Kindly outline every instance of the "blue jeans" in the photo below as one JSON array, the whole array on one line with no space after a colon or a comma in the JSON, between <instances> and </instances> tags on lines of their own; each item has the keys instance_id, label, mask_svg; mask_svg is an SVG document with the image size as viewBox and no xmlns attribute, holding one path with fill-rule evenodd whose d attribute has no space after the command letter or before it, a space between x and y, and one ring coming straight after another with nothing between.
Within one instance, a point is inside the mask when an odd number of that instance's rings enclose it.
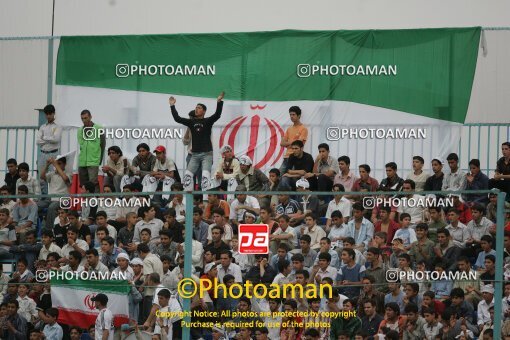
<instances>
[{"instance_id":1,"label":"blue jeans","mask_svg":"<svg viewBox=\"0 0 510 340\"><path fill-rule=\"evenodd\" d=\"M51 153L45 153L41 152L38 158L37 163L38 174L37 177L41 174L42 170L46 165L47 160L50 158L56 158L59 152L58 151ZM41 190L41 194L48 194L48 185L46 181L39 178L38 177ZM48 169L48 171L55 171L54 167L51 164ZM50 201L49 197L44 199L45 200Z\"/></svg>"},{"instance_id":2,"label":"blue jeans","mask_svg":"<svg viewBox=\"0 0 510 340\"><path fill-rule=\"evenodd\" d=\"M191 172L196 175L200 171L198 171L201 166L203 172L204 171L211 171L213 160L213 153L212 151L210 152L193 153L188 164L187 170Z\"/></svg>"},{"instance_id":3,"label":"blue jeans","mask_svg":"<svg viewBox=\"0 0 510 340\"><path fill-rule=\"evenodd\" d=\"M199 163L199 169L198 167L197 172L194 176L194 183L197 184L201 184L202 176L202 165L203 164ZM191 153L188 153L186 159L186 165L188 168L192 155Z\"/></svg>"}]
</instances>

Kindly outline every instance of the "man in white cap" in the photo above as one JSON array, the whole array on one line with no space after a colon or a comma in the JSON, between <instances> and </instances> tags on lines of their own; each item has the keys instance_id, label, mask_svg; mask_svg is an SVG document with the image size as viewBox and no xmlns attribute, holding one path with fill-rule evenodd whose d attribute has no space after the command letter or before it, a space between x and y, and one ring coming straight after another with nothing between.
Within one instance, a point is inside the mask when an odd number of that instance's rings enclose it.
<instances>
[{"instance_id":1,"label":"man in white cap","mask_svg":"<svg viewBox=\"0 0 510 340\"><path fill-rule=\"evenodd\" d=\"M477 324L479 329L482 330L485 324L491 322L491 318L489 308L494 305L494 287L489 284L483 286L481 290L482 295L483 299L479 302L477 310Z\"/></svg>"},{"instance_id":2,"label":"man in white cap","mask_svg":"<svg viewBox=\"0 0 510 340\"><path fill-rule=\"evenodd\" d=\"M221 153L222 157L218 164L214 175L217 180L221 180L220 188L227 191L229 180L235 178L240 174L240 163L238 159L234 155L232 147L229 145L224 145L221 149Z\"/></svg>"},{"instance_id":3,"label":"man in white cap","mask_svg":"<svg viewBox=\"0 0 510 340\"><path fill-rule=\"evenodd\" d=\"M258 215L260 214L260 205L258 201L255 197L244 194L236 194L236 199L232 203L229 217L232 223L233 224L237 225L241 222L243 222L244 215L246 211L248 211ZM236 191L247 191L247 188L241 184L237 186Z\"/></svg>"},{"instance_id":4,"label":"man in white cap","mask_svg":"<svg viewBox=\"0 0 510 340\"><path fill-rule=\"evenodd\" d=\"M134 277L134 273L132 268L130 266L130 260L128 254L124 253L119 253L116 258L116 262L118 266L112 271L110 278L111 279L125 280L132 281Z\"/></svg>"},{"instance_id":5,"label":"man in white cap","mask_svg":"<svg viewBox=\"0 0 510 340\"><path fill-rule=\"evenodd\" d=\"M265 191L269 190L270 186L269 180L265 174L260 170L254 167L251 158L246 155L244 155L239 158L240 166L240 173L235 177L239 185L243 185L246 187L246 191ZM270 202L270 196L263 195L259 195L257 198L259 199L259 204L262 206L269 206Z\"/></svg>"}]
</instances>

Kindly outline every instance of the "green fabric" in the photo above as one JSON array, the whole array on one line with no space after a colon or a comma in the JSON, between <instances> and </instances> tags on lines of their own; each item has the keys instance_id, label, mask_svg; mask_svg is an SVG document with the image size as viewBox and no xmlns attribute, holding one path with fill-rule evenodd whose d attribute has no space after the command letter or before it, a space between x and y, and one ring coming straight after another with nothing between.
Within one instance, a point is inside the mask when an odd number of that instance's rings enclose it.
<instances>
[{"instance_id":1,"label":"green fabric","mask_svg":"<svg viewBox=\"0 0 510 340\"><path fill-rule=\"evenodd\" d=\"M419 29L401 30L306 31L287 30L270 32L125 36L99 36L63 37L59 46L56 84L172 94L215 98L221 89L226 91L228 100L274 101L312 100L316 101L333 100L353 102L391 109L444 120L463 123L467 112L476 65L481 28L469 28ZM215 75L173 76L134 75L123 78L115 76L117 64L142 65L215 65ZM297 77L298 64L321 65L396 65L397 75L319 76Z\"/></svg>"},{"instance_id":2,"label":"green fabric","mask_svg":"<svg viewBox=\"0 0 510 340\"><path fill-rule=\"evenodd\" d=\"M109 293L127 295L131 289L130 286L126 280L88 280L70 279L70 280L53 277L51 280L51 284L53 288L59 287L63 287L71 289L93 291L99 291L106 294Z\"/></svg>"},{"instance_id":3,"label":"green fabric","mask_svg":"<svg viewBox=\"0 0 510 340\"><path fill-rule=\"evenodd\" d=\"M77 135L79 147L79 167L95 166L99 166L102 160L102 156L101 139L98 137L88 140L84 139L83 132L83 126L78 129ZM96 131L94 135L97 136L100 135L97 133L98 129L103 128L98 124L94 123L93 128Z\"/></svg>"}]
</instances>

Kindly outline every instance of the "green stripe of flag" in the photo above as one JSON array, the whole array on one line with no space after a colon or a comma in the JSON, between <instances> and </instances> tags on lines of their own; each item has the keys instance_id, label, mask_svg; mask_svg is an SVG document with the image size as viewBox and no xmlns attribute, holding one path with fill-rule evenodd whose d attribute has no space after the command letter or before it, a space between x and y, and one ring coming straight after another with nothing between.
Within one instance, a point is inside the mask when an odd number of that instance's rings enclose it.
<instances>
[{"instance_id":1,"label":"green stripe of flag","mask_svg":"<svg viewBox=\"0 0 510 340\"><path fill-rule=\"evenodd\" d=\"M95 280L63 279L51 278L51 284L52 288L63 287L71 289L93 291L103 293L123 294L128 294L131 288L127 280Z\"/></svg>"},{"instance_id":2,"label":"green stripe of flag","mask_svg":"<svg viewBox=\"0 0 510 340\"><path fill-rule=\"evenodd\" d=\"M122 36L98 36L62 37L59 48L56 81L58 85L68 85L160 93L168 93L213 98L223 89L230 100L288 101L295 100L331 100L348 101L407 112L428 117L463 123L467 112L477 59L481 28L469 28L417 29L401 30L306 31L289 30L272 32ZM390 76L328 76L298 77L297 68L299 64L324 66L329 65L396 65L398 74ZM170 76L165 75L117 77L116 68L119 64L138 65L214 65L214 75Z\"/></svg>"}]
</instances>

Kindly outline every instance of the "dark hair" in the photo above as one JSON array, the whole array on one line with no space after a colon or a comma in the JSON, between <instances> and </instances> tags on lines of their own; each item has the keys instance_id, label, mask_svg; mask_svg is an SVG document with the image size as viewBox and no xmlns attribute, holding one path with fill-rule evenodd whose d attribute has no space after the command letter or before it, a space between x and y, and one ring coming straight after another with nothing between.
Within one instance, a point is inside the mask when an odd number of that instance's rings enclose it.
<instances>
[{"instance_id":1,"label":"dark hair","mask_svg":"<svg viewBox=\"0 0 510 340\"><path fill-rule=\"evenodd\" d=\"M413 160L417 160L419 161L423 164L424 164L424 160L423 157L419 156L415 156L414 155Z\"/></svg>"},{"instance_id":2,"label":"dark hair","mask_svg":"<svg viewBox=\"0 0 510 340\"><path fill-rule=\"evenodd\" d=\"M301 116L302 112L299 106L291 106L289 109L289 113L294 112L299 117Z\"/></svg>"},{"instance_id":3,"label":"dark hair","mask_svg":"<svg viewBox=\"0 0 510 340\"><path fill-rule=\"evenodd\" d=\"M50 317L58 318L59 312L57 308L49 307L51 308L46 309L45 312L46 314L52 316Z\"/></svg>"},{"instance_id":4,"label":"dark hair","mask_svg":"<svg viewBox=\"0 0 510 340\"><path fill-rule=\"evenodd\" d=\"M226 274L223 278L222 282L225 283L231 280L234 280L235 282L235 278L234 276L230 274Z\"/></svg>"},{"instance_id":5,"label":"dark hair","mask_svg":"<svg viewBox=\"0 0 510 340\"><path fill-rule=\"evenodd\" d=\"M450 235L449 230L445 228L440 228L437 230L437 234L441 234L439 233L445 234L446 237L449 237Z\"/></svg>"},{"instance_id":6,"label":"dark hair","mask_svg":"<svg viewBox=\"0 0 510 340\"><path fill-rule=\"evenodd\" d=\"M428 225L425 223L418 223L415 228L416 229L418 229L428 231Z\"/></svg>"},{"instance_id":7,"label":"dark hair","mask_svg":"<svg viewBox=\"0 0 510 340\"><path fill-rule=\"evenodd\" d=\"M417 293L418 291L419 293L419 284L415 282L409 282L411 283L406 283L406 286L410 286L413 291Z\"/></svg>"},{"instance_id":8,"label":"dark hair","mask_svg":"<svg viewBox=\"0 0 510 340\"><path fill-rule=\"evenodd\" d=\"M354 250L352 249L343 249L342 252L346 252L350 258L354 260L356 256L356 254ZM329 256L329 253L328 254Z\"/></svg>"},{"instance_id":9,"label":"dark hair","mask_svg":"<svg viewBox=\"0 0 510 340\"><path fill-rule=\"evenodd\" d=\"M361 202L357 202L352 205L352 210L363 211L364 209L364 208Z\"/></svg>"},{"instance_id":10,"label":"dark hair","mask_svg":"<svg viewBox=\"0 0 510 340\"><path fill-rule=\"evenodd\" d=\"M496 262L496 259L494 255L486 255L485 258L485 260L488 260L494 263Z\"/></svg>"},{"instance_id":11,"label":"dark hair","mask_svg":"<svg viewBox=\"0 0 510 340\"><path fill-rule=\"evenodd\" d=\"M43 112L46 114L55 113L55 109L54 105L50 104L49 104L44 107Z\"/></svg>"},{"instance_id":12,"label":"dark hair","mask_svg":"<svg viewBox=\"0 0 510 340\"><path fill-rule=\"evenodd\" d=\"M203 215L203 211L202 209L198 207L194 207L193 210L193 214L196 214Z\"/></svg>"},{"instance_id":13,"label":"dark hair","mask_svg":"<svg viewBox=\"0 0 510 340\"><path fill-rule=\"evenodd\" d=\"M492 236L488 235L483 235L480 240L482 241L486 241L488 243L492 245L493 244L493 240Z\"/></svg>"},{"instance_id":14,"label":"dark hair","mask_svg":"<svg viewBox=\"0 0 510 340\"><path fill-rule=\"evenodd\" d=\"M293 309L297 309L297 303L296 301L292 299L289 299L284 302L284 305L288 305L289 306Z\"/></svg>"},{"instance_id":15,"label":"dark hair","mask_svg":"<svg viewBox=\"0 0 510 340\"><path fill-rule=\"evenodd\" d=\"M90 193L94 193L95 191L95 184L93 182L89 181L86 182L80 185L85 188L85 190L89 192Z\"/></svg>"},{"instance_id":16,"label":"dark hair","mask_svg":"<svg viewBox=\"0 0 510 340\"><path fill-rule=\"evenodd\" d=\"M322 143L318 145L318 150L320 150L322 148L327 150L328 152L329 150L329 145L326 143Z\"/></svg>"},{"instance_id":17,"label":"dark hair","mask_svg":"<svg viewBox=\"0 0 510 340\"><path fill-rule=\"evenodd\" d=\"M386 164L385 167L386 168L390 168L394 170L397 170L397 164L394 162L390 162Z\"/></svg>"},{"instance_id":18,"label":"dark hair","mask_svg":"<svg viewBox=\"0 0 510 340\"><path fill-rule=\"evenodd\" d=\"M353 237L345 237L343 241L343 243L348 243L352 245L355 245L355 241Z\"/></svg>"},{"instance_id":19,"label":"dark hair","mask_svg":"<svg viewBox=\"0 0 510 340\"><path fill-rule=\"evenodd\" d=\"M453 298L464 298L465 296L464 290L461 288L453 288L450 293L450 297Z\"/></svg>"},{"instance_id":20,"label":"dark hair","mask_svg":"<svg viewBox=\"0 0 510 340\"><path fill-rule=\"evenodd\" d=\"M371 171L371 169L369 165L367 164L362 164L358 166L358 168L362 168L368 173L372 172Z\"/></svg>"},{"instance_id":21,"label":"dark hair","mask_svg":"<svg viewBox=\"0 0 510 340\"><path fill-rule=\"evenodd\" d=\"M69 256L72 256L78 260L78 262L81 262L83 258L82 254L78 251L74 250L69 252Z\"/></svg>"},{"instance_id":22,"label":"dark hair","mask_svg":"<svg viewBox=\"0 0 510 340\"><path fill-rule=\"evenodd\" d=\"M207 110L207 109L206 105L202 104L203 103L199 103L196 105L202 107L202 108L204 111L205 113Z\"/></svg>"},{"instance_id":23,"label":"dark hair","mask_svg":"<svg viewBox=\"0 0 510 340\"><path fill-rule=\"evenodd\" d=\"M7 301L7 304L14 304L16 307L16 309L19 309L19 303L15 298L11 298L11 299Z\"/></svg>"},{"instance_id":24,"label":"dark hair","mask_svg":"<svg viewBox=\"0 0 510 340\"><path fill-rule=\"evenodd\" d=\"M400 315L400 308L396 302L390 302L384 305L385 309L391 309L398 315L396 316Z\"/></svg>"},{"instance_id":25,"label":"dark hair","mask_svg":"<svg viewBox=\"0 0 510 340\"><path fill-rule=\"evenodd\" d=\"M150 146L149 148L148 144L144 143L139 144L136 148L136 151L138 152L141 150L139 149L144 149L148 151L150 151Z\"/></svg>"},{"instance_id":26,"label":"dark hair","mask_svg":"<svg viewBox=\"0 0 510 340\"><path fill-rule=\"evenodd\" d=\"M409 179L407 179L403 181L403 184L410 184L412 190L413 188L413 191L416 187L416 183L413 180Z\"/></svg>"},{"instance_id":27,"label":"dark hair","mask_svg":"<svg viewBox=\"0 0 510 340\"><path fill-rule=\"evenodd\" d=\"M97 233L97 232L102 231L104 231L107 237L108 235L109 237L109 231L106 226L100 226L96 228L96 235Z\"/></svg>"},{"instance_id":28,"label":"dark hair","mask_svg":"<svg viewBox=\"0 0 510 340\"><path fill-rule=\"evenodd\" d=\"M327 262L331 262L331 255L329 253L325 253L321 252L322 253L319 253L318 259L321 260L326 260Z\"/></svg>"},{"instance_id":29,"label":"dark hair","mask_svg":"<svg viewBox=\"0 0 510 340\"><path fill-rule=\"evenodd\" d=\"M403 221L404 218L411 218L410 214L408 213L402 213L399 218L400 221Z\"/></svg>"},{"instance_id":30,"label":"dark hair","mask_svg":"<svg viewBox=\"0 0 510 340\"><path fill-rule=\"evenodd\" d=\"M175 208L168 208L168 209L164 214L165 217L168 216L174 217L175 219L176 215L176 211Z\"/></svg>"},{"instance_id":31,"label":"dark hair","mask_svg":"<svg viewBox=\"0 0 510 340\"><path fill-rule=\"evenodd\" d=\"M51 237L49 238L54 238L54 234L52 230L48 229L43 229L41 233L42 236Z\"/></svg>"},{"instance_id":32,"label":"dark hair","mask_svg":"<svg viewBox=\"0 0 510 340\"><path fill-rule=\"evenodd\" d=\"M343 184L339 183L337 183L333 185L332 189L338 188L339 190L337 191L344 192L345 192L345 188Z\"/></svg>"},{"instance_id":33,"label":"dark hair","mask_svg":"<svg viewBox=\"0 0 510 340\"><path fill-rule=\"evenodd\" d=\"M375 255L379 255L381 254L381 250L379 248L373 247L369 247L367 251L368 252L369 252Z\"/></svg>"},{"instance_id":34,"label":"dark hair","mask_svg":"<svg viewBox=\"0 0 510 340\"><path fill-rule=\"evenodd\" d=\"M51 257L52 257L57 261L61 259L61 255L60 257L59 253L55 252L52 252L47 255L47 259Z\"/></svg>"},{"instance_id":35,"label":"dark hair","mask_svg":"<svg viewBox=\"0 0 510 340\"><path fill-rule=\"evenodd\" d=\"M169 290L165 288L166 289L161 289L158 293L157 295L160 296L165 297L163 298L169 299L171 295L171 294Z\"/></svg>"},{"instance_id":36,"label":"dark hair","mask_svg":"<svg viewBox=\"0 0 510 340\"><path fill-rule=\"evenodd\" d=\"M306 242L310 244L311 243L311 239L310 235L306 234L305 235L301 235L300 240L301 242L301 240Z\"/></svg>"},{"instance_id":37,"label":"dark hair","mask_svg":"<svg viewBox=\"0 0 510 340\"><path fill-rule=\"evenodd\" d=\"M304 218L309 217L313 219L315 221L317 218L315 214L311 212L307 213L306 213L304 217Z\"/></svg>"},{"instance_id":38,"label":"dark hair","mask_svg":"<svg viewBox=\"0 0 510 340\"><path fill-rule=\"evenodd\" d=\"M480 168L480 163L479 159L472 159L471 161L470 159L469 166L473 165L478 168Z\"/></svg>"},{"instance_id":39,"label":"dark hair","mask_svg":"<svg viewBox=\"0 0 510 340\"><path fill-rule=\"evenodd\" d=\"M90 111L87 109L83 109L85 110L82 110L80 115L83 115L88 114L86 115L91 115Z\"/></svg>"},{"instance_id":40,"label":"dark hair","mask_svg":"<svg viewBox=\"0 0 510 340\"><path fill-rule=\"evenodd\" d=\"M280 215L278 219L283 219L287 222L291 221L290 220L290 217L288 215L284 214Z\"/></svg>"},{"instance_id":41,"label":"dark hair","mask_svg":"<svg viewBox=\"0 0 510 340\"><path fill-rule=\"evenodd\" d=\"M427 291L423 293L424 298L426 296L431 298L432 300L435 299L435 293L432 291Z\"/></svg>"},{"instance_id":42,"label":"dark hair","mask_svg":"<svg viewBox=\"0 0 510 340\"><path fill-rule=\"evenodd\" d=\"M320 337L320 334L318 330L314 328L307 328L304 333L305 336L308 336L314 338Z\"/></svg>"},{"instance_id":43,"label":"dark hair","mask_svg":"<svg viewBox=\"0 0 510 340\"><path fill-rule=\"evenodd\" d=\"M345 155L341 156L336 160L339 162L343 162L347 164L348 165L350 165L350 161L351 162L349 157Z\"/></svg>"},{"instance_id":44,"label":"dark hair","mask_svg":"<svg viewBox=\"0 0 510 340\"><path fill-rule=\"evenodd\" d=\"M107 236L100 241L102 242L106 242L110 245L112 245L116 242L115 241L111 236Z\"/></svg>"},{"instance_id":45,"label":"dark hair","mask_svg":"<svg viewBox=\"0 0 510 340\"><path fill-rule=\"evenodd\" d=\"M482 204L478 203L474 203L471 207L471 210L475 210L483 214L485 210L484 206Z\"/></svg>"},{"instance_id":46,"label":"dark hair","mask_svg":"<svg viewBox=\"0 0 510 340\"><path fill-rule=\"evenodd\" d=\"M137 245L137 251L140 253L149 253L150 251L149 246L147 244L141 243Z\"/></svg>"},{"instance_id":47,"label":"dark hair","mask_svg":"<svg viewBox=\"0 0 510 340\"><path fill-rule=\"evenodd\" d=\"M286 259L283 259L278 261L277 266L279 273L283 273L283 272L286 268L290 266L290 262Z\"/></svg>"},{"instance_id":48,"label":"dark hair","mask_svg":"<svg viewBox=\"0 0 510 340\"><path fill-rule=\"evenodd\" d=\"M371 275L366 275L362 280L366 279L370 281L371 284L375 283L376 281L375 277ZM375 306L375 303L374 304Z\"/></svg>"},{"instance_id":49,"label":"dark hair","mask_svg":"<svg viewBox=\"0 0 510 340\"><path fill-rule=\"evenodd\" d=\"M343 218L342 213L338 210L336 210L331 213L331 217L332 219L335 218Z\"/></svg>"},{"instance_id":50,"label":"dark hair","mask_svg":"<svg viewBox=\"0 0 510 340\"><path fill-rule=\"evenodd\" d=\"M301 269L303 270L297 270L295 273L295 275L302 274L306 280L307 279L308 279L310 275L310 274L307 270Z\"/></svg>"},{"instance_id":51,"label":"dark hair","mask_svg":"<svg viewBox=\"0 0 510 340\"><path fill-rule=\"evenodd\" d=\"M413 303L409 303L405 306L404 311L406 313L418 313L419 311L419 309L417 305Z\"/></svg>"},{"instance_id":52,"label":"dark hair","mask_svg":"<svg viewBox=\"0 0 510 340\"><path fill-rule=\"evenodd\" d=\"M290 251L289 250L289 246L287 244L283 243L282 243L278 245L277 249L281 249L285 251L286 252Z\"/></svg>"},{"instance_id":53,"label":"dark hair","mask_svg":"<svg viewBox=\"0 0 510 340\"><path fill-rule=\"evenodd\" d=\"M276 174L279 178L281 175L281 174L280 170L276 168L273 168L269 170L269 173L273 173Z\"/></svg>"},{"instance_id":54,"label":"dark hair","mask_svg":"<svg viewBox=\"0 0 510 340\"><path fill-rule=\"evenodd\" d=\"M402 258L406 260L407 262L411 262L411 258L410 255L407 254L407 253L403 253L399 255L398 258L398 259Z\"/></svg>"},{"instance_id":55,"label":"dark hair","mask_svg":"<svg viewBox=\"0 0 510 340\"><path fill-rule=\"evenodd\" d=\"M291 145L292 146L299 146L297 147L302 148L304 147L304 143L300 140L296 140L292 142Z\"/></svg>"},{"instance_id":56,"label":"dark hair","mask_svg":"<svg viewBox=\"0 0 510 340\"><path fill-rule=\"evenodd\" d=\"M26 266L28 266L28 262L26 258L22 257L24 258L19 258L17 261L17 263L21 263L25 265Z\"/></svg>"},{"instance_id":57,"label":"dark hair","mask_svg":"<svg viewBox=\"0 0 510 340\"><path fill-rule=\"evenodd\" d=\"M219 208L214 208L211 213L211 215L217 214L221 216L225 216L225 212L223 208L217 207Z\"/></svg>"},{"instance_id":58,"label":"dark hair","mask_svg":"<svg viewBox=\"0 0 510 340\"><path fill-rule=\"evenodd\" d=\"M17 165L17 163L16 159L12 158L11 158L7 160L6 164L9 165Z\"/></svg>"},{"instance_id":59,"label":"dark hair","mask_svg":"<svg viewBox=\"0 0 510 340\"><path fill-rule=\"evenodd\" d=\"M459 159L457 154L455 153L451 153L447 156L446 160L447 158L447 161L454 160L454 161L458 161Z\"/></svg>"},{"instance_id":60,"label":"dark hair","mask_svg":"<svg viewBox=\"0 0 510 340\"><path fill-rule=\"evenodd\" d=\"M24 170L28 172L29 170L29 165L25 162L23 162L19 164L18 167L18 171L20 170Z\"/></svg>"},{"instance_id":61,"label":"dark hair","mask_svg":"<svg viewBox=\"0 0 510 340\"><path fill-rule=\"evenodd\" d=\"M121 147L116 146L112 146L108 148L108 154L111 150L112 151L120 155L121 156L123 156L123 154L120 148Z\"/></svg>"},{"instance_id":62,"label":"dark hair","mask_svg":"<svg viewBox=\"0 0 510 340\"><path fill-rule=\"evenodd\" d=\"M87 256L88 255L93 255L97 257L98 256L99 256L97 249L93 248L90 249L85 252Z\"/></svg>"},{"instance_id":63,"label":"dark hair","mask_svg":"<svg viewBox=\"0 0 510 340\"><path fill-rule=\"evenodd\" d=\"M304 262L304 256L302 254L298 253L293 255L292 254L291 261L295 261Z\"/></svg>"}]
</instances>

